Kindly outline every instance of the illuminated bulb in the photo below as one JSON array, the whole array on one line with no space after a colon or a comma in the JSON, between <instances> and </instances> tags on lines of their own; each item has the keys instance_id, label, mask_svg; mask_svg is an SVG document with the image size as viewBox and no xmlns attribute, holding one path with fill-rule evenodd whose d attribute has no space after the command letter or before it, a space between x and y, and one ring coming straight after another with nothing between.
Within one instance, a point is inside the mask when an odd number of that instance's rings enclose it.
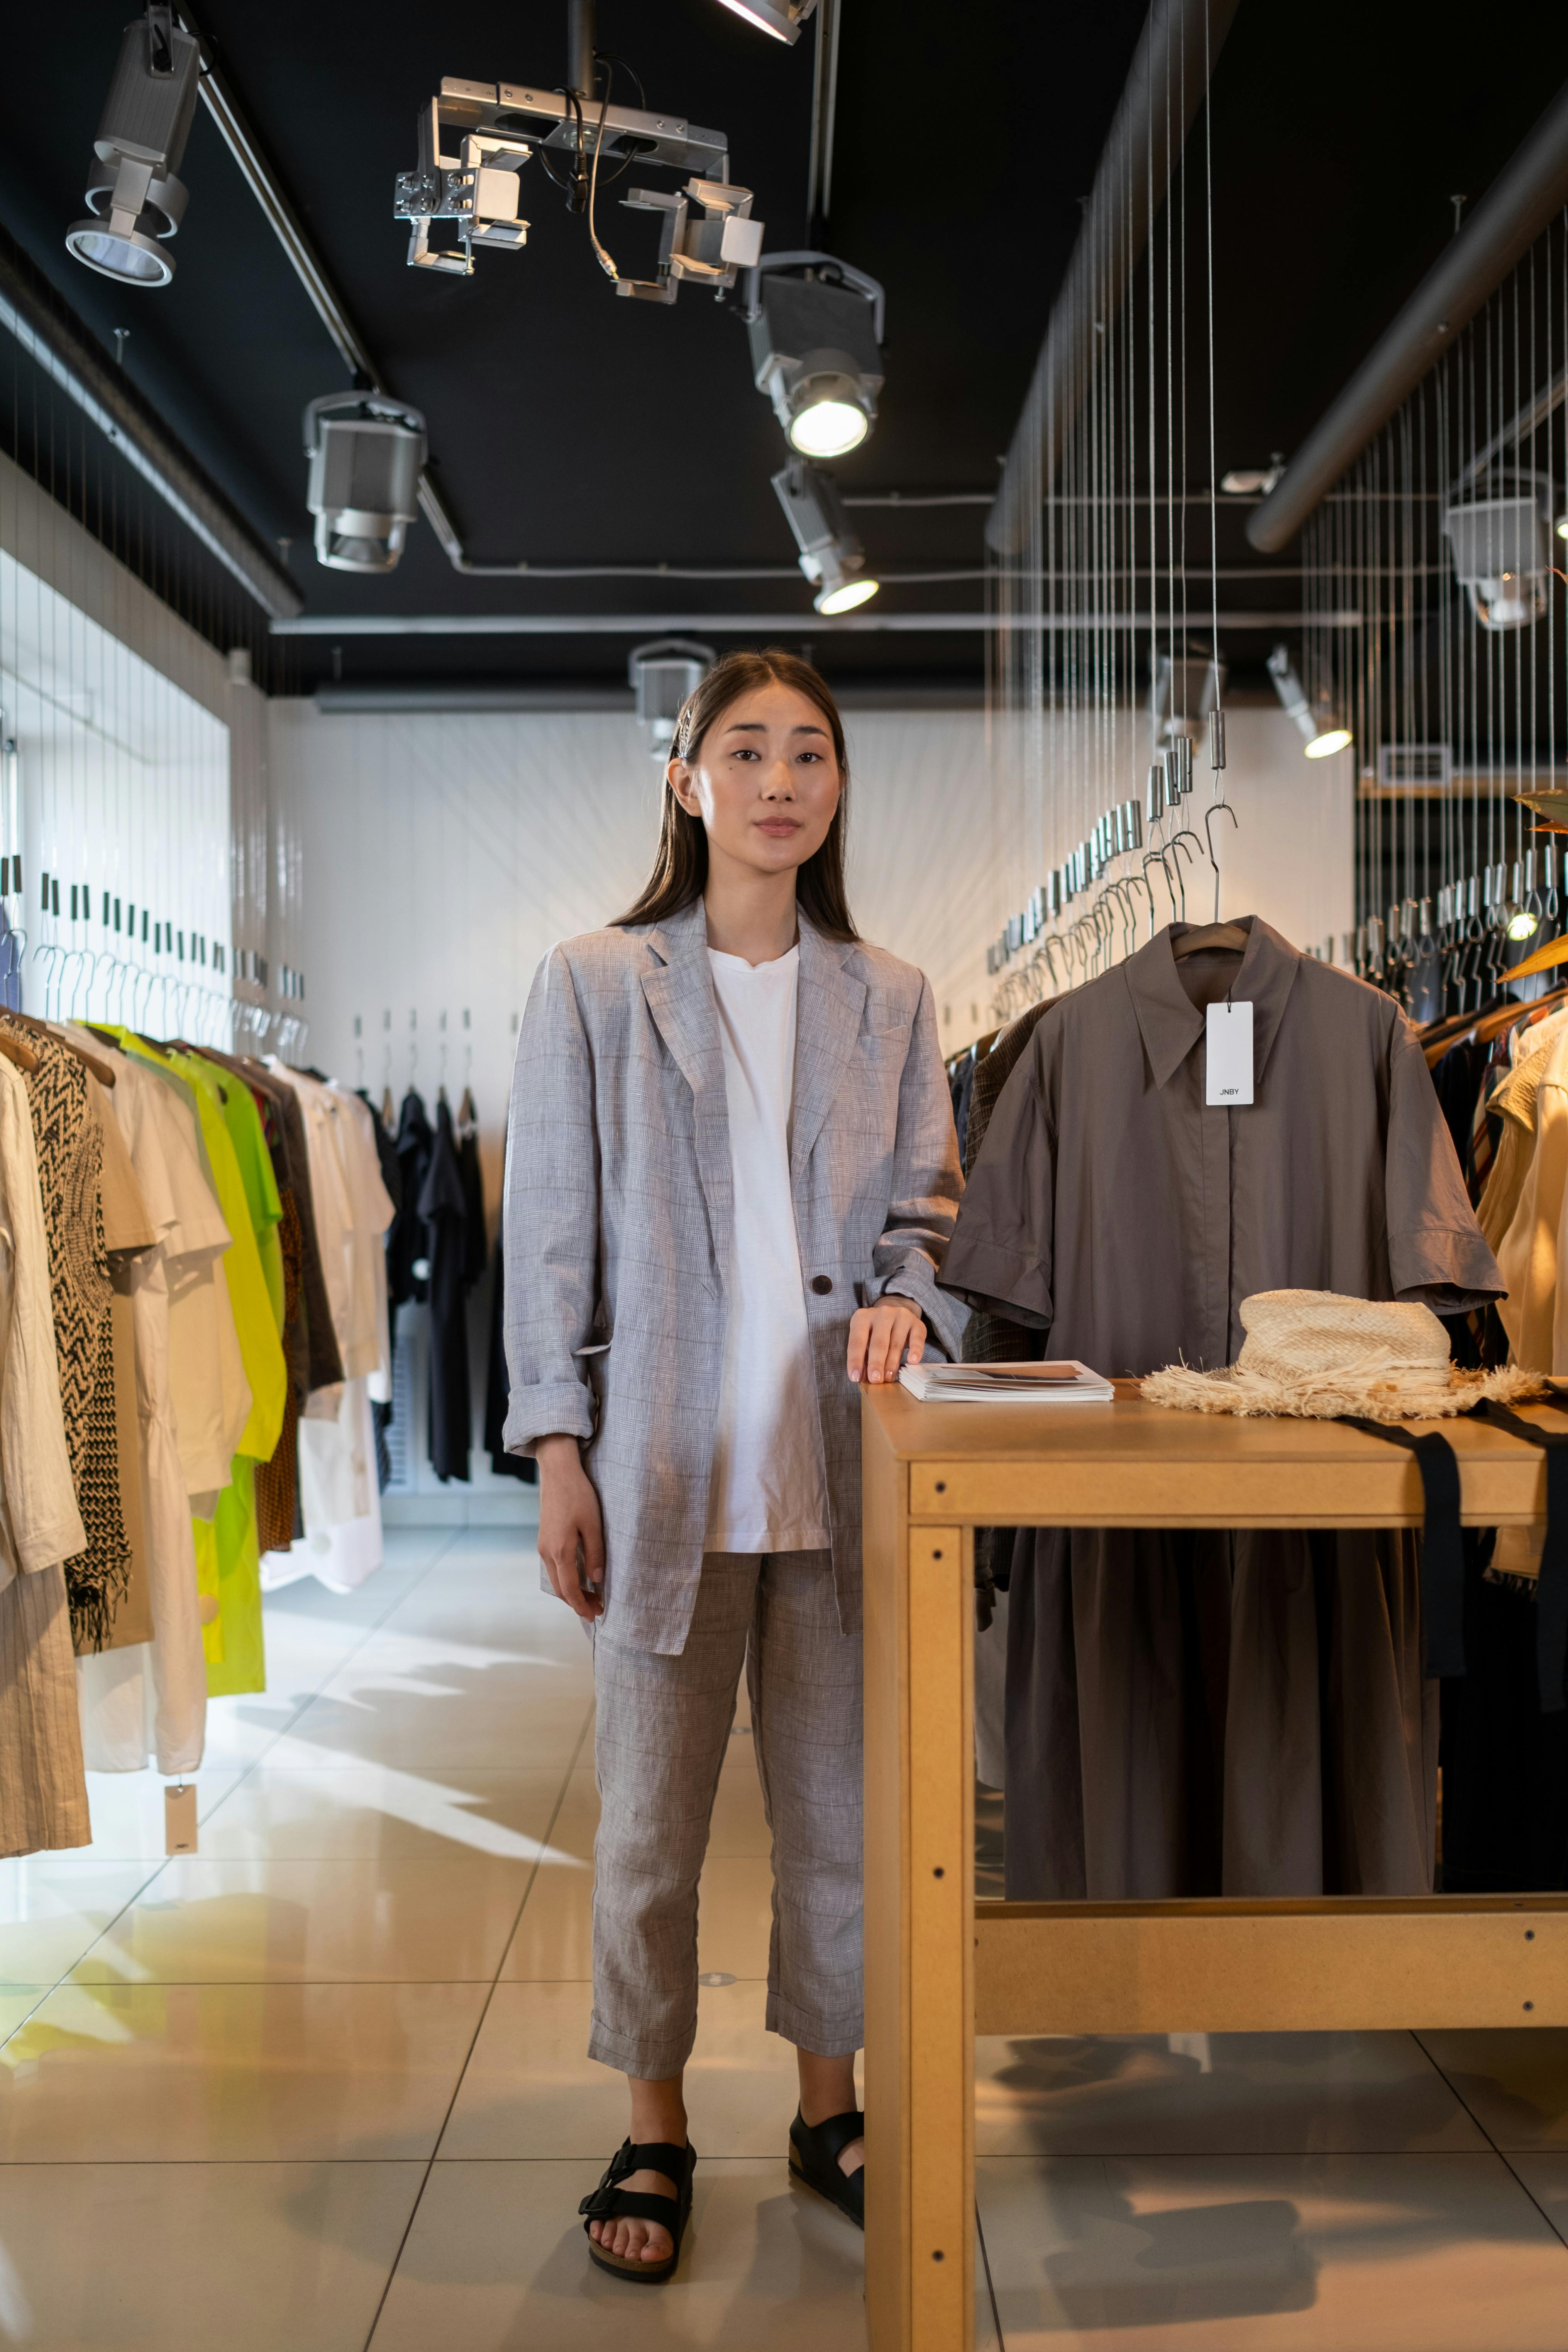
<instances>
[{"instance_id":1,"label":"illuminated bulb","mask_svg":"<svg viewBox=\"0 0 1568 2352\"><path fill-rule=\"evenodd\" d=\"M836 457L851 452L866 438L870 424L863 409L850 403L832 399L817 402L800 410L791 421L787 436L793 446L804 455L816 457Z\"/></svg>"},{"instance_id":2,"label":"illuminated bulb","mask_svg":"<svg viewBox=\"0 0 1568 2352\"><path fill-rule=\"evenodd\" d=\"M722 4L754 27L763 31L781 42L790 42L794 37L766 14L745 4L745 0L722 0Z\"/></svg>"},{"instance_id":3,"label":"illuminated bulb","mask_svg":"<svg viewBox=\"0 0 1568 2352\"><path fill-rule=\"evenodd\" d=\"M847 613L867 602L879 591L879 582L863 576L843 582L839 584L824 590L814 601L816 609L826 617Z\"/></svg>"},{"instance_id":4,"label":"illuminated bulb","mask_svg":"<svg viewBox=\"0 0 1568 2352\"><path fill-rule=\"evenodd\" d=\"M1305 747L1305 757L1315 760L1330 757L1351 745L1353 739L1351 730L1335 727L1315 736Z\"/></svg>"},{"instance_id":5,"label":"illuminated bulb","mask_svg":"<svg viewBox=\"0 0 1568 2352\"><path fill-rule=\"evenodd\" d=\"M1507 935L1510 940L1521 941L1531 938L1539 928L1539 916L1528 910L1520 910L1513 915L1507 925Z\"/></svg>"},{"instance_id":6,"label":"illuminated bulb","mask_svg":"<svg viewBox=\"0 0 1568 2352\"><path fill-rule=\"evenodd\" d=\"M1568 515L1564 515L1558 522L1556 526L1557 536L1568 541Z\"/></svg>"}]
</instances>

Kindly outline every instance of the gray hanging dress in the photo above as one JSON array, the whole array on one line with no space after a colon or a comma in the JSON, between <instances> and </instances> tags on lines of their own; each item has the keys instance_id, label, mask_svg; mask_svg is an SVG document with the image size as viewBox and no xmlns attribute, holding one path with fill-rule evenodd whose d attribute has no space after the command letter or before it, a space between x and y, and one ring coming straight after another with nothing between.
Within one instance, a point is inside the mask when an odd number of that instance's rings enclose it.
<instances>
[{"instance_id":1,"label":"gray hanging dress","mask_svg":"<svg viewBox=\"0 0 1568 2352\"><path fill-rule=\"evenodd\" d=\"M1048 1352L1134 1377L1177 1360L1212 1370L1236 1359L1242 1300L1281 1286L1417 1300L1448 1315L1495 1298L1503 1286L1475 1219L1415 1032L1391 998L1300 953L1256 917L1244 957L1205 950L1177 964L1174 925L1119 967L1049 1007L1000 1096L963 1202L941 1282L973 1305L1048 1334ZM1007 1894L1015 1899L1154 1899L1190 1895L1419 1895L1432 1886L1437 1686L1423 1683L1415 1544L1388 1533L1037 1529L1021 1532L1013 1566L1007 1675ZM1205 1005L1226 994L1253 1005L1255 1102L1246 1108L1205 1106Z\"/></svg>"}]
</instances>

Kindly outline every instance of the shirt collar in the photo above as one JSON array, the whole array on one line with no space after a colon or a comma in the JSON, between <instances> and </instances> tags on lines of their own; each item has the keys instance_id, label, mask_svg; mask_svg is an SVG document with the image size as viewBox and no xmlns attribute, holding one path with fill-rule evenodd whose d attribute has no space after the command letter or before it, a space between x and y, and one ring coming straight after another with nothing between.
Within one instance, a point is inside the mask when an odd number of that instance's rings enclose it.
<instances>
[{"instance_id":1,"label":"shirt collar","mask_svg":"<svg viewBox=\"0 0 1568 2352\"><path fill-rule=\"evenodd\" d=\"M1175 963L1172 944L1194 925L1171 924L1122 966L1154 1082L1163 1088L1205 1033L1205 1015L1187 996ZM1250 934L1232 992L1237 1000L1253 1003L1254 1081L1261 1080L1301 959L1300 954L1258 916L1237 919Z\"/></svg>"}]
</instances>

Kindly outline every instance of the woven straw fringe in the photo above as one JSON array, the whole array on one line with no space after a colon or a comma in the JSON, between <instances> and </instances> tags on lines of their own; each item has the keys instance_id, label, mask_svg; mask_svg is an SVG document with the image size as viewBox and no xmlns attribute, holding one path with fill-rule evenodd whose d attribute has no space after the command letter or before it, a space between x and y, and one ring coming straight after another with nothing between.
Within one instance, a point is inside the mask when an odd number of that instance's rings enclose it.
<instances>
[{"instance_id":1,"label":"woven straw fringe","mask_svg":"<svg viewBox=\"0 0 1568 2352\"><path fill-rule=\"evenodd\" d=\"M1488 1398L1511 1403L1550 1394L1549 1384L1532 1372L1513 1366L1479 1373L1426 1363L1389 1366L1386 1354L1379 1354L1376 1372L1343 1363L1325 1376L1296 1371L1289 1380L1262 1376L1237 1366L1211 1375L1173 1364L1142 1380L1139 1393L1148 1401L1173 1409L1237 1415L1328 1418L1354 1417L1388 1421L1439 1419L1462 1415Z\"/></svg>"}]
</instances>

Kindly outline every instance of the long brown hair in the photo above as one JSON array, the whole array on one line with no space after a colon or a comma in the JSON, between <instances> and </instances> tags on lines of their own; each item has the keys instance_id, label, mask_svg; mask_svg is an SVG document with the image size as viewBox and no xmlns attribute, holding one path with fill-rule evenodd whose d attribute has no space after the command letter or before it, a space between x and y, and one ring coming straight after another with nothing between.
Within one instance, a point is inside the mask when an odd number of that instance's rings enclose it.
<instances>
[{"instance_id":1,"label":"long brown hair","mask_svg":"<svg viewBox=\"0 0 1568 2352\"><path fill-rule=\"evenodd\" d=\"M782 648L731 651L718 661L689 696L676 720L670 758L693 761L708 731L741 696L776 683L801 693L819 709L831 735L840 777L839 800L824 842L796 872L796 900L816 929L833 940L850 943L859 937L848 908L844 871L849 778L842 719L826 681L812 665ZM659 835L653 872L633 907L614 920L617 927L656 922L680 911L702 896L708 875L708 837L701 821L682 807L666 773Z\"/></svg>"}]
</instances>

